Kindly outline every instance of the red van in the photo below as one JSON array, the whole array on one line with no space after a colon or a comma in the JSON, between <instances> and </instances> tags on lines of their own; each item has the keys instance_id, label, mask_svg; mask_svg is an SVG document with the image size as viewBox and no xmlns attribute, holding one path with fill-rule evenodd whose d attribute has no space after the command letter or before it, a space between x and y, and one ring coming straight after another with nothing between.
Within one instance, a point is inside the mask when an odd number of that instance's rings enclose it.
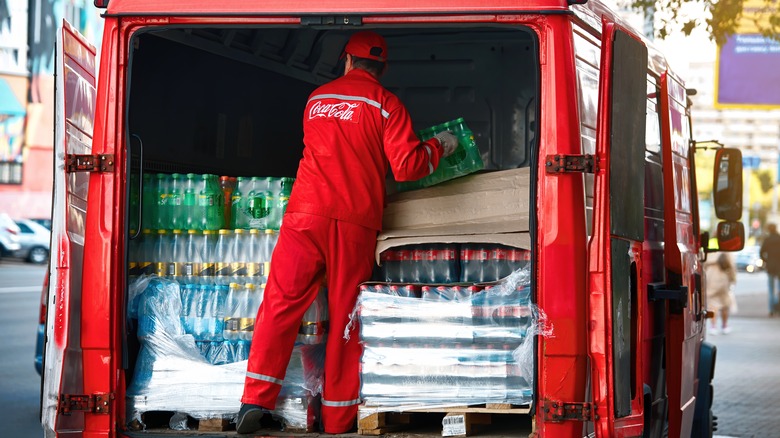
<instances>
[{"instance_id":1,"label":"red van","mask_svg":"<svg viewBox=\"0 0 780 438\"><path fill-rule=\"evenodd\" d=\"M691 138L688 91L657 49L597 0L381 1L177 1L103 0L105 27L100 54L65 22L58 43L55 189L45 358L42 421L47 436L146 436L137 430L138 394L129 390L140 369L138 332L130 312L138 266L134 251L150 208L140 198L149 194L150 175L197 174L236 177L294 177L302 151L302 111L311 90L340 75L339 55L351 33L367 28L383 35L389 46L389 70L381 81L407 105L417 130L463 116L473 132L485 169L460 185L459 197L445 196L446 187L426 192L429 200L414 208L415 227L386 216L386 224L403 224L385 227L379 249L419 242L494 243L530 251L530 301L544 313L550 332L531 337L532 371L526 375L529 401L517 410L531 429L515 432L543 437L713 436L712 387L716 347L704 342L706 310L702 263L707 253L708 232L700 230L695 160L697 145ZM714 187L720 251L742 248L740 151L721 148L715 156ZM214 387L216 374L204 373L193 383ZM155 436L184 436L163 424ZM193 414L173 403L161 410ZM388 211L404 207L391 196ZM174 392L174 401L190 397ZM149 391L146 402L161 394Z\"/></svg>"}]
</instances>

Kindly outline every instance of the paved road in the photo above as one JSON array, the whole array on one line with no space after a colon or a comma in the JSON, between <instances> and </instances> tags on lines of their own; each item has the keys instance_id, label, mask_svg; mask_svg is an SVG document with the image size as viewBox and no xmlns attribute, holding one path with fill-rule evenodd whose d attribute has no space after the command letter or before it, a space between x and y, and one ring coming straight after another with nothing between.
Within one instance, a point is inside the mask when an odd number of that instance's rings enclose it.
<instances>
[{"instance_id":1,"label":"paved road","mask_svg":"<svg viewBox=\"0 0 780 438\"><path fill-rule=\"evenodd\" d=\"M780 318L768 318L768 299L765 273L749 274L739 273L736 290L737 312L730 321L734 331L727 335L709 336L708 341L714 343L718 349L714 383L715 399L712 412L718 417L718 435L745 438L752 437L759 438L780 437L780 416L777 411L780 404Z\"/></svg>"},{"instance_id":2,"label":"paved road","mask_svg":"<svg viewBox=\"0 0 780 438\"><path fill-rule=\"evenodd\" d=\"M719 422L717 435L741 438L780 437L780 418L777 414L780 401L780 318L767 319L766 278L764 274L751 274L739 273L736 291L739 312L732 318L733 332L728 335L710 336L709 340L718 346L718 358L716 367L714 412ZM42 436L38 418L39 392L39 378L33 367L33 359L41 284L45 271L43 267L6 260L0 261L0 334L0 398L0 406L4 407L3 425L0 431L1 437L38 438Z\"/></svg>"},{"instance_id":3,"label":"paved road","mask_svg":"<svg viewBox=\"0 0 780 438\"><path fill-rule=\"evenodd\" d=\"M43 435L40 425L39 406L40 380L33 364L40 300L40 294L45 271L45 267L3 259L0 263L0 337L0 405L4 409L3 424L0 430L0 437L37 438Z\"/></svg>"}]
</instances>

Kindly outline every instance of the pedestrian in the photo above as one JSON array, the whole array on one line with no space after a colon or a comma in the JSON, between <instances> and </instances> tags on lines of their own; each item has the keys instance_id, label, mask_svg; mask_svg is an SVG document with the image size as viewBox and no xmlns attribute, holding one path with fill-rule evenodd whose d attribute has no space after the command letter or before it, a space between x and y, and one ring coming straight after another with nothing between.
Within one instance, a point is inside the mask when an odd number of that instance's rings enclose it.
<instances>
[{"instance_id":1,"label":"pedestrian","mask_svg":"<svg viewBox=\"0 0 780 438\"><path fill-rule=\"evenodd\" d=\"M257 315L237 427L239 433L258 431L263 414L274 409L303 315L315 298L322 279L327 280L329 331L326 348L321 418L324 431L330 434L346 433L354 428L359 402L359 364L362 348L359 343L357 327L348 326L361 283L369 279L373 269L377 233L381 230L388 165L397 181L416 180L433 173L441 158L451 154L458 145L455 135L446 131L423 143L416 137L408 111L397 97L384 88L379 81L386 68L387 46L382 36L369 30L352 34L344 50L345 71L344 75L316 89L308 99L303 117L304 151L272 260L264 298Z\"/></svg>"},{"instance_id":2,"label":"pedestrian","mask_svg":"<svg viewBox=\"0 0 780 438\"><path fill-rule=\"evenodd\" d=\"M764 263L768 279L768 294L769 316L771 317L778 314L778 297L776 293L778 282L780 278L780 235L777 231L777 226L773 223L769 223L767 227L768 235L764 240L760 248L760 255Z\"/></svg>"},{"instance_id":3,"label":"pedestrian","mask_svg":"<svg viewBox=\"0 0 780 438\"><path fill-rule=\"evenodd\" d=\"M711 321L709 333L713 335L721 334L727 334L731 332L731 328L728 324L728 319L735 302L731 289L736 282L736 269L728 254L721 252L715 261L705 264L707 308L714 311L714 315ZM718 327L718 315L720 315L721 321L721 328Z\"/></svg>"}]
</instances>

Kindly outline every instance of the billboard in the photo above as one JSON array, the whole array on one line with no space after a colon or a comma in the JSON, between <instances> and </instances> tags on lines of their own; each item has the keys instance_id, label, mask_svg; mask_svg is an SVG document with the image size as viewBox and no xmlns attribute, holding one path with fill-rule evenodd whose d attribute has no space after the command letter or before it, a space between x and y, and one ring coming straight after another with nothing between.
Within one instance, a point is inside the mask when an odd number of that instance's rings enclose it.
<instances>
[{"instance_id":1,"label":"billboard","mask_svg":"<svg viewBox=\"0 0 780 438\"><path fill-rule=\"evenodd\" d=\"M780 89L777 85L778 71L780 71L780 41L760 35L757 23L768 23L768 18L777 8L777 1L753 0L745 0L742 16L735 34L728 37L727 42L718 48L715 81L715 108L771 109L780 108Z\"/></svg>"}]
</instances>

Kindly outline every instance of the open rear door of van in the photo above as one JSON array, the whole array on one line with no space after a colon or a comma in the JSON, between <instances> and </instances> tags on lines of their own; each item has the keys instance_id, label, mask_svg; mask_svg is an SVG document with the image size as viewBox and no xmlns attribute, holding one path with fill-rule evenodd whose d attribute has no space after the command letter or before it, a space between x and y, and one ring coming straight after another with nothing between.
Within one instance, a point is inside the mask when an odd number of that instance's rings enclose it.
<instances>
[{"instance_id":1,"label":"open rear door of van","mask_svg":"<svg viewBox=\"0 0 780 438\"><path fill-rule=\"evenodd\" d=\"M104 250L105 228L100 226L100 211L104 205L102 192L113 187L113 156L94 155L92 142L96 100L95 49L64 20L57 36L55 91L54 188L49 287L41 419L46 437L106 436L111 419L110 372L112 358L102 339L110 336L108 326L109 285L104 278L89 278L92 274L107 271L109 264Z\"/></svg>"},{"instance_id":2,"label":"open rear door of van","mask_svg":"<svg viewBox=\"0 0 780 438\"><path fill-rule=\"evenodd\" d=\"M595 414L593 418L596 437L642 436L641 383L640 321L639 282L642 277L642 243L644 239L644 191L645 139L647 88L647 48L642 42L606 19L603 28L601 70L596 150L599 164L595 177L594 230L589 247L588 302L589 322L588 347L591 360L591 387Z\"/></svg>"}]
</instances>

